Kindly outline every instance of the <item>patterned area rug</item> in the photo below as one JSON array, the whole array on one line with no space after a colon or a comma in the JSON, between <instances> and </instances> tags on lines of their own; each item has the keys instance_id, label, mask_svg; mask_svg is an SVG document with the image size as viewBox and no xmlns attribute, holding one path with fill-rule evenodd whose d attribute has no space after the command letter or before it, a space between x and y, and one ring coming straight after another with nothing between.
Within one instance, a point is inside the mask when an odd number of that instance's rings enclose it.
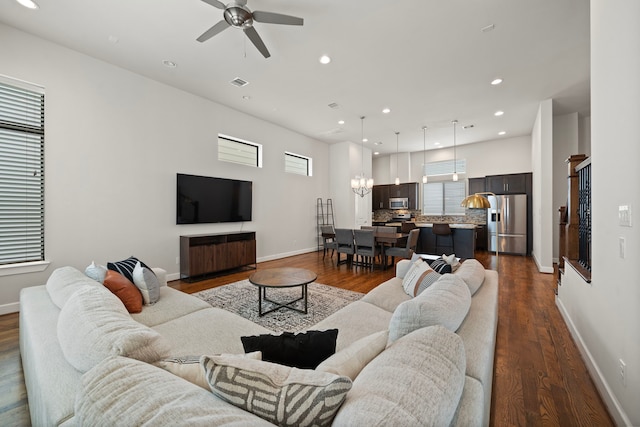
<instances>
[{"instance_id":1,"label":"patterned area rug","mask_svg":"<svg viewBox=\"0 0 640 427\"><path fill-rule=\"evenodd\" d=\"M258 313L258 288L246 280L237 282L192 294L214 306L235 313L275 332L295 332L307 329L348 304L361 298L364 294L317 283L308 284L308 313L304 314L284 308L279 309L260 317ZM267 297L272 300L285 302L300 297L302 292L300 286L295 288L273 289L267 289ZM274 306L269 302L263 301L263 312L268 310ZM303 301L297 301L293 306L303 310Z\"/></svg>"}]
</instances>

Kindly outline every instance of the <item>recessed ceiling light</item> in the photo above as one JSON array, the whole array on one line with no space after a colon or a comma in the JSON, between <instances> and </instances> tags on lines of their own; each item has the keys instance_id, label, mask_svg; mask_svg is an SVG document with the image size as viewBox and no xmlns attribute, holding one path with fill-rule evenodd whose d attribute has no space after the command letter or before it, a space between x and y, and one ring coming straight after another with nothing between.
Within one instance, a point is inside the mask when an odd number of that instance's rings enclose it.
<instances>
[{"instance_id":1,"label":"recessed ceiling light","mask_svg":"<svg viewBox=\"0 0 640 427\"><path fill-rule=\"evenodd\" d=\"M436 146L440 146L441 145L440 142L435 142L434 145Z\"/></svg>"},{"instance_id":2,"label":"recessed ceiling light","mask_svg":"<svg viewBox=\"0 0 640 427\"><path fill-rule=\"evenodd\" d=\"M375 155L379 155L380 153L376 151L377 152L372 153Z\"/></svg>"},{"instance_id":3,"label":"recessed ceiling light","mask_svg":"<svg viewBox=\"0 0 640 427\"><path fill-rule=\"evenodd\" d=\"M27 8L32 9L38 9L39 7L34 1L30 0L16 0L18 3Z\"/></svg>"},{"instance_id":4,"label":"recessed ceiling light","mask_svg":"<svg viewBox=\"0 0 640 427\"><path fill-rule=\"evenodd\" d=\"M499 110L500 111L497 111L493 114L496 116L501 116L505 113L504 112Z\"/></svg>"},{"instance_id":5,"label":"recessed ceiling light","mask_svg":"<svg viewBox=\"0 0 640 427\"><path fill-rule=\"evenodd\" d=\"M345 124L345 121L344 120L340 120L339 119L338 124L343 125Z\"/></svg>"},{"instance_id":6,"label":"recessed ceiling light","mask_svg":"<svg viewBox=\"0 0 640 427\"><path fill-rule=\"evenodd\" d=\"M491 81L491 85L498 85L502 83L503 81L503 79L499 78L497 78Z\"/></svg>"},{"instance_id":7,"label":"recessed ceiling light","mask_svg":"<svg viewBox=\"0 0 640 427\"><path fill-rule=\"evenodd\" d=\"M368 139L367 138L363 138L362 141L363 142L368 142Z\"/></svg>"},{"instance_id":8,"label":"recessed ceiling light","mask_svg":"<svg viewBox=\"0 0 640 427\"><path fill-rule=\"evenodd\" d=\"M325 65L330 63L331 62L331 58L330 57L326 55L322 55L319 59L319 61L320 63Z\"/></svg>"},{"instance_id":9,"label":"recessed ceiling light","mask_svg":"<svg viewBox=\"0 0 640 427\"><path fill-rule=\"evenodd\" d=\"M176 68L177 66L177 65L174 61L168 60L163 60L162 63L165 67L172 68Z\"/></svg>"},{"instance_id":10,"label":"recessed ceiling light","mask_svg":"<svg viewBox=\"0 0 640 427\"><path fill-rule=\"evenodd\" d=\"M385 114L387 114L391 112L390 108L385 108L381 111Z\"/></svg>"},{"instance_id":11,"label":"recessed ceiling light","mask_svg":"<svg viewBox=\"0 0 640 427\"><path fill-rule=\"evenodd\" d=\"M507 133L505 131L502 131L498 132L498 135L504 135Z\"/></svg>"}]
</instances>

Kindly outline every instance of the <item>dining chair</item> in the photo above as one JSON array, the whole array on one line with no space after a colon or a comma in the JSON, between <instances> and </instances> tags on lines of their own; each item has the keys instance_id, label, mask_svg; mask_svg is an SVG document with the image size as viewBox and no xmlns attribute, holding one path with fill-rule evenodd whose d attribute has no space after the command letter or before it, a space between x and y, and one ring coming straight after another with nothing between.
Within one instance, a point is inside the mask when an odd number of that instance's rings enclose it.
<instances>
[{"instance_id":1,"label":"dining chair","mask_svg":"<svg viewBox=\"0 0 640 427\"><path fill-rule=\"evenodd\" d=\"M369 266L372 270L374 263L374 258L381 253L375 242L374 230L360 230L354 230L355 250L355 256L360 258L360 262L355 263L364 267Z\"/></svg>"},{"instance_id":2,"label":"dining chair","mask_svg":"<svg viewBox=\"0 0 640 427\"><path fill-rule=\"evenodd\" d=\"M390 247L385 250L385 256L392 256L392 266L395 262L395 257L404 258L408 259L412 257L413 253L415 253L417 246L420 230L419 228L415 228L409 232L406 245L405 247Z\"/></svg>"},{"instance_id":3,"label":"dining chair","mask_svg":"<svg viewBox=\"0 0 640 427\"><path fill-rule=\"evenodd\" d=\"M432 227L432 233L436 236L436 240L435 244L437 252L439 237L444 236L449 236L451 244L451 249L452 253L455 253L454 244L454 240L452 230L449 225L450 224L444 223L434 223Z\"/></svg>"},{"instance_id":4,"label":"dining chair","mask_svg":"<svg viewBox=\"0 0 640 427\"><path fill-rule=\"evenodd\" d=\"M342 262L345 262L350 265L351 265L353 257L355 253L355 248L353 230L351 229L336 228L335 232L337 247L337 265L341 264L340 257L341 253L346 255L346 260Z\"/></svg>"},{"instance_id":5,"label":"dining chair","mask_svg":"<svg viewBox=\"0 0 640 427\"><path fill-rule=\"evenodd\" d=\"M335 232L333 225L321 225L321 232L323 240L323 259L330 248L331 250L331 258L334 252L338 246L336 239Z\"/></svg>"}]
</instances>

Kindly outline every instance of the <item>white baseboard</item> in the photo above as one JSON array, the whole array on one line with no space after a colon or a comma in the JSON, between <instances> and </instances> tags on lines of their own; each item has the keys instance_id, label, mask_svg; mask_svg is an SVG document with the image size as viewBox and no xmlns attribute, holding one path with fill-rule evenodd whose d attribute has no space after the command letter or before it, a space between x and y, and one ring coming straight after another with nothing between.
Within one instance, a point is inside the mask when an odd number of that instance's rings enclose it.
<instances>
[{"instance_id":1,"label":"white baseboard","mask_svg":"<svg viewBox=\"0 0 640 427\"><path fill-rule=\"evenodd\" d=\"M19 312L20 304L19 302L16 302L12 303L0 305L0 315L2 315Z\"/></svg>"},{"instance_id":2,"label":"white baseboard","mask_svg":"<svg viewBox=\"0 0 640 427\"><path fill-rule=\"evenodd\" d=\"M578 348L584 362L594 383L610 414L613 418L616 425L632 426L631 421L612 391L603 375L574 324L568 312L564 306L561 299L556 296L556 304L567 326L572 337Z\"/></svg>"},{"instance_id":3,"label":"white baseboard","mask_svg":"<svg viewBox=\"0 0 640 427\"><path fill-rule=\"evenodd\" d=\"M544 273L553 274L554 270L553 266L550 267L541 265L538 260L535 253L533 253L532 256L537 267L539 271L539 272Z\"/></svg>"}]
</instances>

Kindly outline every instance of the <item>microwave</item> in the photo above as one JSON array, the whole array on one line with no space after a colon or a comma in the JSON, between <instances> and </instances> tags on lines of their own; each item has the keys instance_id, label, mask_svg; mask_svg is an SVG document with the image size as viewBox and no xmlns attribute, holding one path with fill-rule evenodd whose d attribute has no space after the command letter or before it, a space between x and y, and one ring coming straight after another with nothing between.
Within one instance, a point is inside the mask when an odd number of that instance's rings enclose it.
<instances>
[{"instance_id":1,"label":"microwave","mask_svg":"<svg viewBox=\"0 0 640 427\"><path fill-rule=\"evenodd\" d=\"M392 209L408 209L409 207L409 199L407 198L390 198L389 201L389 208Z\"/></svg>"}]
</instances>

